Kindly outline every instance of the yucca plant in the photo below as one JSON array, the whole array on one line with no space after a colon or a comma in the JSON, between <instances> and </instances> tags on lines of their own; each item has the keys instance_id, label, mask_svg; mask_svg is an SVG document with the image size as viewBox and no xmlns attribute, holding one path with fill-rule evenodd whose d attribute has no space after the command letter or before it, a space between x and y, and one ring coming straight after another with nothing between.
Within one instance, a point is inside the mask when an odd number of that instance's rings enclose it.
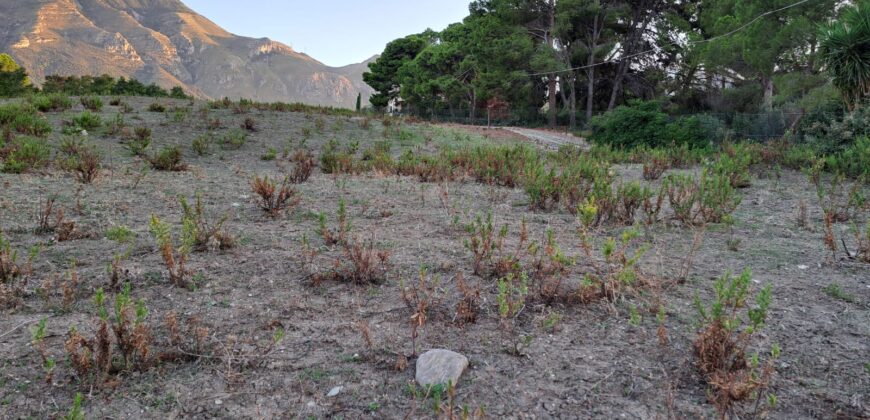
<instances>
[{"instance_id":1,"label":"yucca plant","mask_svg":"<svg viewBox=\"0 0 870 420\"><path fill-rule=\"evenodd\" d=\"M844 8L839 20L824 26L821 31L820 56L827 70L833 78L834 84L842 93L848 109L855 109L861 101L870 97L870 2L860 0L857 5Z\"/></svg>"}]
</instances>

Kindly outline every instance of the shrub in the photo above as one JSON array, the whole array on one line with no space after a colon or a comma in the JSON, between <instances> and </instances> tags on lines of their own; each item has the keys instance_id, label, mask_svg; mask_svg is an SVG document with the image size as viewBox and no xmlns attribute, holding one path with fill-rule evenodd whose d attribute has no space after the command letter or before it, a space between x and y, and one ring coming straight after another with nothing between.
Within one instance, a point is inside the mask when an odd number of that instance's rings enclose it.
<instances>
[{"instance_id":1,"label":"shrub","mask_svg":"<svg viewBox=\"0 0 870 420\"><path fill-rule=\"evenodd\" d=\"M62 165L66 170L74 172L77 179L80 183L89 184L93 182L99 174L102 166L102 156L94 145L88 145L76 137L71 139L66 139L62 144L61 151L65 156L62 161Z\"/></svg>"},{"instance_id":2,"label":"shrub","mask_svg":"<svg viewBox=\"0 0 870 420\"><path fill-rule=\"evenodd\" d=\"M263 161L274 161L277 157L277 150L273 148L268 148L267 152L265 154L261 155L260 159Z\"/></svg>"},{"instance_id":3,"label":"shrub","mask_svg":"<svg viewBox=\"0 0 870 420\"><path fill-rule=\"evenodd\" d=\"M384 280L389 267L389 259L390 255L389 251L376 248L373 237L367 241L355 238L344 242L343 247L344 255L350 263L347 269L337 272L337 277L342 280L349 281L359 284L381 283Z\"/></svg>"},{"instance_id":4,"label":"shrub","mask_svg":"<svg viewBox=\"0 0 870 420\"><path fill-rule=\"evenodd\" d=\"M203 134L194 139L191 145L192 150L199 156L204 156L210 154L211 146L214 140L211 134Z\"/></svg>"},{"instance_id":5,"label":"shrub","mask_svg":"<svg viewBox=\"0 0 870 420\"><path fill-rule=\"evenodd\" d=\"M102 110L103 104L102 100L98 97L94 96L82 96L80 99L80 103L88 110L98 112Z\"/></svg>"},{"instance_id":6,"label":"shrub","mask_svg":"<svg viewBox=\"0 0 870 420\"><path fill-rule=\"evenodd\" d=\"M36 136L44 136L52 131L51 125L43 118L37 114L36 108L29 103L12 103L4 105L0 105L0 126L4 131Z\"/></svg>"},{"instance_id":7,"label":"shrub","mask_svg":"<svg viewBox=\"0 0 870 420\"><path fill-rule=\"evenodd\" d=\"M661 109L661 103L654 101L640 101L636 100L590 120L593 131L592 139L596 142L619 148L629 149L641 145L656 147L674 145L678 146L687 145L691 148L702 148L708 146L712 140L720 140L724 135L723 123L712 116L701 116L681 117L669 122L669 116Z\"/></svg>"},{"instance_id":8,"label":"shrub","mask_svg":"<svg viewBox=\"0 0 870 420\"><path fill-rule=\"evenodd\" d=\"M166 107L160 103L156 102L149 104L148 110L149 112L162 113L166 111Z\"/></svg>"},{"instance_id":9,"label":"shrub","mask_svg":"<svg viewBox=\"0 0 870 420\"><path fill-rule=\"evenodd\" d=\"M758 355L749 356L745 353L753 337L764 325L772 296L770 285L766 287L756 294L754 306L745 310L745 318L741 309L747 306L747 301L750 297L751 272L747 270L737 277L732 277L729 272L715 282L715 298L708 308L696 297L695 306L704 325L696 337L693 346L698 370L702 374L710 389L708 397L723 417L731 411L734 403L752 398L762 399L760 394L766 391L774 372L773 362L780 354L779 346L774 345L770 353L770 358L762 365Z\"/></svg>"},{"instance_id":10,"label":"shrub","mask_svg":"<svg viewBox=\"0 0 870 420\"><path fill-rule=\"evenodd\" d=\"M238 150L242 148L245 144L247 140L247 134L238 129L234 129L227 132L220 140L220 145L222 149L227 150Z\"/></svg>"},{"instance_id":11,"label":"shrub","mask_svg":"<svg viewBox=\"0 0 870 420\"><path fill-rule=\"evenodd\" d=\"M259 131L256 126L256 121L252 118L248 117L244 119L245 120L241 123L240 127L250 132L255 132Z\"/></svg>"},{"instance_id":12,"label":"shrub","mask_svg":"<svg viewBox=\"0 0 870 420\"><path fill-rule=\"evenodd\" d=\"M187 225L183 227L180 240L180 244L176 246L172 236L171 228L167 223L163 222L153 214L150 220L150 231L158 246L163 260L168 272L170 281L174 286L186 288L191 285L187 278L189 272L186 268L188 257L195 241L193 226Z\"/></svg>"},{"instance_id":13,"label":"shrub","mask_svg":"<svg viewBox=\"0 0 870 420\"><path fill-rule=\"evenodd\" d=\"M50 160L51 155L51 151L44 141L36 138L28 137L19 137L14 139L5 147L0 150L0 158L2 158L2 164L0 168L3 172L10 173L23 173L33 169L41 168L47 165Z\"/></svg>"},{"instance_id":14,"label":"shrub","mask_svg":"<svg viewBox=\"0 0 870 420\"><path fill-rule=\"evenodd\" d=\"M35 108L42 112L61 112L70 109L72 106L72 102L70 98L64 94L60 93L52 93L50 94L36 95L31 98L31 102Z\"/></svg>"},{"instance_id":15,"label":"shrub","mask_svg":"<svg viewBox=\"0 0 870 420\"><path fill-rule=\"evenodd\" d=\"M133 156L147 157L146 151L150 147L151 141L151 129L147 127L137 127L134 131L134 136L125 143L125 147L130 153Z\"/></svg>"},{"instance_id":16,"label":"shrub","mask_svg":"<svg viewBox=\"0 0 870 420\"><path fill-rule=\"evenodd\" d=\"M308 180L312 173L315 163L314 156L310 154L307 150L299 150L294 153L290 160L294 163L294 167L293 171L289 177L289 182L296 184L302 183Z\"/></svg>"},{"instance_id":17,"label":"shrub","mask_svg":"<svg viewBox=\"0 0 870 420\"><path fill-rule=\"evenodd\" d=\"M668 199L676 218L687 225L695 225L721 222L723 217L732 213L740 203L741 199L732 185L730 178L704 168L699 178L682 174L673 174L667 177L662 186L667 192Z\"/></svg>"},{"instance_id":18,"label":"shrub","mask_svg":"<svg viewBox=\"0 0 870 420\"><path fill-rule=\"evenodd\" d=\"M289 180L285 179L280 186L266 176L261 178L258 176L251 182L252 191L260 197L260 205L263 211L274 217L275 217L295 207L300 201L297 191L288 185Z\"/></svg>"},{"instance_id":19,"label":"shrub","mask_svg":"<svg viewBox=\"0 0 870 420\"><path fill-rule=\"evenodd\" d=\"M811 145L821 154L833 154L843 151L859 139L870 135L870 106L859 106L854 111L846 113L829 110L820 111L825 115L819 118L809 118L814 115L809 115L807 121L802 121L802 130L805 142Z\"/></svg>"},{"instance_id":20,"label":"shrub","mask_svg":"<svg viewBox=\"0 0 870 420\"><path fill-rule=\"evenodd\" d=\"M83 111L83 112L74 117L73 116L72 125L77 131L83 130L87 130L91 131L102 126L102 120L100 116L89 111Z\"/></svg>"},{"instance_id":21,"label":"shrub","mask_svg":"<svg viewBox=\"0 0 870 420\"><path fill-rule=\"evenodd\" d=\"M870 137L865 136L857 139L854 143L845 148L842 152L826 157L826 168L835 173L840 173L854 178L858 178L862 176L870 176Z\"/></svg>"},{"instance_id":22,"label":"shrub","mask_svg":"<svg viewBox=\"0 0 870 420\"><path fill-rule=\"evenodd\" d=\"M148 159L152 167L157 170L168 171L186 171L187 165L182 162L182 152L180 146L164 146L163 148Z\"/></svg>"},{"instance_id":23,"label":"shrub","mask_svg":"<svg viewBox=\"0 0 870 420\"><path fill-rule=\"evenodd\" d=\"M223 230L223 225L228 219L230 215L225 215L213 221L208 220L202 200L201 194L197 193L195 199L194 206L190 205L185 197L178 197L183 211L182 224L189 231L192 238L192 246L195 251L205 251L211 248L214 248L223 250L231 248L235 245L235 241L232 236Z\"/></svg>"}]
</instances>

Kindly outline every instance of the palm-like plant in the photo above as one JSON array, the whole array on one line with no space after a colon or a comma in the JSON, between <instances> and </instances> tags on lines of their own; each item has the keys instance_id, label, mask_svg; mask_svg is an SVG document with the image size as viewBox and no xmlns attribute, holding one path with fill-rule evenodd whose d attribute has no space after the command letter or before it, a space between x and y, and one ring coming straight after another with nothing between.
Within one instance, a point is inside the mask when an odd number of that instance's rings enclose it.
<instances>
[{"instance_id":1,"label":"palm-like plant","mask_svg":"<svg viewBox=\"0 0 870 420\"><path fill-rule=\"evenodd\" d=\"M856 5L844 9L840 19L823 27L820 48L821 57L828 71L834 79L834 83L842 92L847 105L850 109L854 109L863 99L870 97L870 0L859 0Z\"/></svg>"}]
</instances>

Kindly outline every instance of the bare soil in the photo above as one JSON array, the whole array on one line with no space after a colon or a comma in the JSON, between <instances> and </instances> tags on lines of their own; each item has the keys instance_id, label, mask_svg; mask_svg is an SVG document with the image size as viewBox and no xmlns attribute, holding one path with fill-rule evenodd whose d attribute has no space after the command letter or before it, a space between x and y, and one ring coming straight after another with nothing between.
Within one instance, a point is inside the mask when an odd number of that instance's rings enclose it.
<instances>
[{"instance_id":1,"label":"bare soil","mask_svg":"<svg viewBox=\"0 0 870 420\"><path fill-rule=\"evenodd\" d=\"M711 226L695 259L689 281L666 288L668 346L658 344L656 314L643 312L639 323L629 322L631 299L591 304L529 304L507 328L498 319L495 281L472 275L472 257L462 244L467 235L461 226L483 212L492 211L497 225L510 225L510 242L524 217L532 239L540 240L550 227L565 254L581 257L575 218L564 212L531 212L523 190L484 186L470 181L447 184L447 205L437 185L420 183L414 178L376 175L334 176L316 171L309 181L298 186L303 201L290 215L275 219L264 214L256 204L249 183L255 175L281 176L281 151L312 133L306 144L316 153L333 137L341 144L359 140L363 149L384 137L381 122L362 129L361 119L298 113L210 111L209 119L221 118L224 133L250 116L260 126L242 149L198 157L190 149L191 140L205 132L205 122L195 109L180 123L169 114L147 112L150 99L128 98L135 111L124 116L129 125L151 127L155 145L180 144L190 168L184 172L141 171L148 165L126 153L117 137L90 136L105 154L107 167L95 184L81 187L71 175L57 168L23 175L0 174L0 229L21 255L36 244L42 247L22 300L0 316L0 418L56 418L68 413L75 393L82 393L88 418L433 418L432 400L413 396L414 355L435 347L466 354L471 363L457 387L457 406L482 407L493 418L717 418L693 362L692 347L699 320L691 302L710 299L714 278L750 267L756 287L771 283L774 296L768 323L754 346L763 353L775 342L783 348L771 389L779 398L776 407L750 402L741 412L774 419L870 418L870 265L846 259L832 259L822 240L821 211L806 177L797 171L757 171L735 215L734 236L741 241L737 251L727 249L728 228ZM62 346L71 327L92 335L95 317L94 291L109 284L105 265L126 248L104 237L108 227L126 225L138 234L127 261L134 298L145 300L157 347L167 339L162 319L169 312L198 317L209 330L210 355L157 364L146 372L121 373L113 385L86 387L75 380ZM304 236L327 255L341 259L341 251L325 246L315 233L318 212L324 211L334 225L339 199L346 199L355 234L371 238L392 253L387 281L369 286L325 280L316 286L302 266ZM191 291L171 286L148 229L152 213L180 228L179 194L191 198L199 191L210 215L229 214L227 226L239 245L228 251L192 253L189 267L196 272L197 287ZM521 141L514 134L482 137L480 129L405 124L402 130L412 134L389 138L395 157L408 149L435 151L439 145ZM652 228L652 248L640 264L652 277L674 278L693 242L692 231L668 220ZM415 281L422 265L439 278L443 302L434 307L412 349L410 312L400 297L400 285ZM89 238L60 243L34 232L37 207L52 195L81 230L95 233ZM66 311L34 291L48 277L60 278L74 265L81 279L75 303ZM454 322L457 274L482 289L482 309L478 322L460 327ZM31 344L31 328L47 318L49 354L59 361L51 384L44 383L40 358ZM240 369L227 365L225 356L267 346L278 327L287 334L259 363ZM48 139L56 147L62 139L61 123L76 111L46 115L56 130ZM635 164L614 167L622 179L641 179L641 168ZM797 227L795 215L801 202L808 206L811 231ZM612 225L596 233L598 240L617 235L625 228ZM837 283L851 299L835 298L823 289ZM567 276L576 281L585 266L582 256ZM358 325L368 324L374 348L368 348ZM270 147L279 151L278 162L260 160ZM101 114L108 121L118 110L108 105ZM408 368L396 369L401 356L408 356ZM334 386L344 387L336 397L326 397ZM187 101L161 101L186 108ZM325 122L322 132L315 127L318 118Z\"/></svg>"}]
</instances>

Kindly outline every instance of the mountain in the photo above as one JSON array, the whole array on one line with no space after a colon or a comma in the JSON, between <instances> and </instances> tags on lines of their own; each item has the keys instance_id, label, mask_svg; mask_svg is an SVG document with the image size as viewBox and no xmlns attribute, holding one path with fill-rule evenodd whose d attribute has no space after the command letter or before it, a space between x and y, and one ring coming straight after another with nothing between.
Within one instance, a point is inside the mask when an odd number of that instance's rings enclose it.
<instances>
[{"instance_id":1,"label":"mountain","mask_svg":"<svg viewBox=\"0 0 870 420\"><path fill-rule=\"evenodd\" d=\"M135 78L146 83L156 83L164 87L181 86L189 93L208 98L241 97L262 101L302 102L320 105L354 107L358 92L366 100L374 91L362 81L362 73L367 70L366 62L339 68L330 67L284 44L265 38L256 39L231 34L177 0L2 0L0 4L0 52L7 52L28 71L33 81L39 85L47 75L109 75Z\"/></svg>"}]
</instances>

